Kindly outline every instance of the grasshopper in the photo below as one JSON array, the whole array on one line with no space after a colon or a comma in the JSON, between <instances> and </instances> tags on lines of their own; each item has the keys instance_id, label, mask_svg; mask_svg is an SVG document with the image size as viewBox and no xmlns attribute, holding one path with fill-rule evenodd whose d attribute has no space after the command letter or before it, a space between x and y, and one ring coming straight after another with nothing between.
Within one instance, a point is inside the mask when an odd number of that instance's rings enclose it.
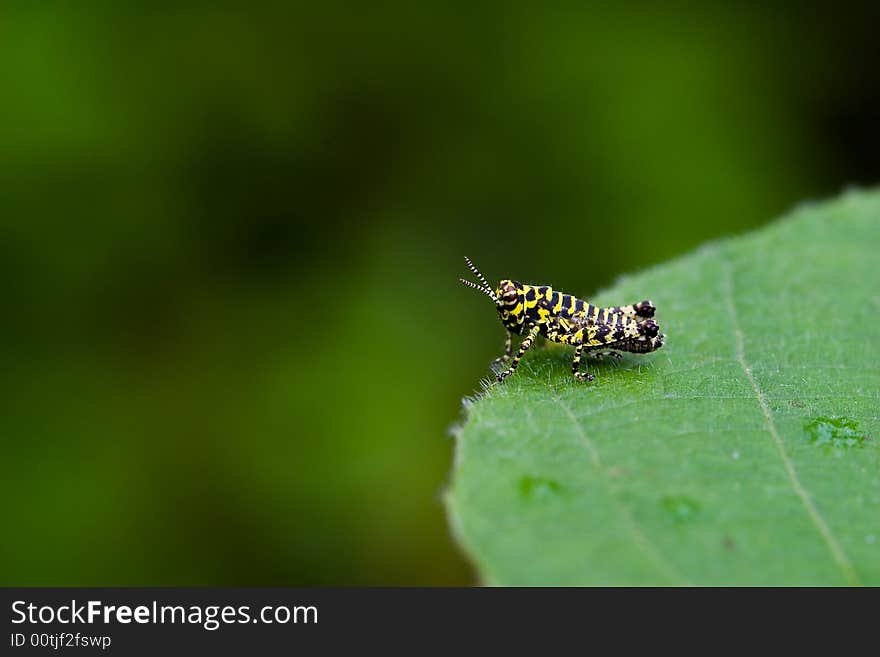
<instances>
[{"instance_id":1,"label":"grasshopper","mask_svg":"<svg viewBox=\"0 0 880 657\"><path fill-rule=\"evenodd\" d=\"M502 323L507 331L504 354L493 362L509 365L497 374L497 380L501 382L516 371L520 361L539 335L553 342L575 346L572 367L573 376L580 381L593 381L594 375L579 370L583 353L600 357L609 356L620 358L620 352L649 353L662 347L665 336L659 332L659 325L652 319L656 309L652 301L646 300L624 306L600 307L568 294L555 290L551 286L530 285L507 279L501 280L494 291L470 259L465 257L468 268L479 279L479 284L465 279L458 279L465 285L486 294L495 304ZM524 336L517 352L512 358L512 335Z\"/></svg>"}]
</instances>

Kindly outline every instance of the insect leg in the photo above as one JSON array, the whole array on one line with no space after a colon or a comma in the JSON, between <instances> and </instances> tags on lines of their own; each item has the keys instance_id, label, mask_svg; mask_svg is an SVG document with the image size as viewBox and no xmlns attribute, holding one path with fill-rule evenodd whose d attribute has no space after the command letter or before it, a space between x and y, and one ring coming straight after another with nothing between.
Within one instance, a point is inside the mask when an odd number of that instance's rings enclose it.
<instances>
[{"instance_id":1,"label":"insect leg","mask_svg":"<svg viewBox=\"0 0 880 657\"><path fill-rule=\"evenodd\" d=\"M598 352L610 349L635 353L647 353L662 347L665 336L660 333L658 324L652 319L647 319L638 322L632 321L623 328L616 328L610 331L600 326L594 327L586 326L585 342L588 352Z\"/></svg>"},{"instance_id":2,"label":"insect leg","mask_svg":"<svg viewBox=\"0 0 880 657\"><path fill-rule=\"evenodd\" d=\"M656 308L652 302L648 300L644 300L637 303L623 306L610 307L604 309L608 315L612 315L621 314L625 316L631 317L650 318L654 316Z\"/></svg>"},{"instance_id":3,"label":"insect leg","mask_svg":"<svg viewBox=\"0 0 880 657\"><path fill-rule=\"evenodd\" d=\"M641 336L637 338L631 338L623 340L614 344L613 348L622 351L634 353L648 353L656 350L662 347L664 342L665 334L658 334L650 337L645 336Z\"/></svg>"},{"instance_id":4,"label":"insect leg","mask_svg":"<svg viewBox=\"0 0 880 657\"><path fill-rule=\"evenodd\" d=\"M593 375L579 372L579 364L583 353L599 358L608 357L619 359L620 355L613 351L606 354L601 353L617 349L627 334L634 336L639 335L635 322L631 320L626 327L606 324L597 324L584 320L575 324L573 330L559 337L557 341L567 344L577 345L573 365L573 372L578 379L593 380Z\"/></svg>"},{"instance_id":5,"label":"insect leg","mask_svg":"<svg viewBox=\"0 0 880 657\"><path fill-rule=\"evenodd\" d=\"M499 373L496 378L500 382L515 372L521 359L526 352L532 345L540 330L540 325L535 323L531 328L527 336L522 342L516 355L513 359L510 366L505 370Z\"/></svg>"},{"instance_id":6,"label":"insect leg","mask_svg":"<svg viewBox=\"0 0 880 657\"><path fill-rule=\"evenodd\" d=\"M546 339L553 342L564 342L564 337L572 331L572 324L565 319L557 316L550 318L546 321Z\"/></svg>"},{"instance_id":7,"label":"insect leg","mask_svg":"<svg viewBox=\"0 0 880 657\"><path fill-rule=\"evenodd\" d=\"M497 358L493 361L493 364L498 364L505 363L510 359L512 351L512 334L508 331L506 335L505 352L501 357Z\"/></svg>"},{"instance_id":8,"label":"insect leg","mask_svg":"<svg viewBox=\"0 0 880 657\"><path fill-rule=\"evenodd\" d=\"M594 352L588 352L588 356L589 355L596 360L603 360L609 358L618 361L622 359L622 355L618 352L614 351L600 351L598 350ZM615 348L614 344L606 346L608 348Z\"/></svg>"},{"instance_id":9,"label":"insect leg","mask_svg":"<svg viewBox=\"0 0 880 657\"><path fill-rule=\"evenodd\" d=\"M576 379L581 380L591 381L595 378L591 373L580 372L580 367L581 355L584 349L584 344L581 343L576 346L572 363L572 373Z\"/></svg>"}]
</instances>

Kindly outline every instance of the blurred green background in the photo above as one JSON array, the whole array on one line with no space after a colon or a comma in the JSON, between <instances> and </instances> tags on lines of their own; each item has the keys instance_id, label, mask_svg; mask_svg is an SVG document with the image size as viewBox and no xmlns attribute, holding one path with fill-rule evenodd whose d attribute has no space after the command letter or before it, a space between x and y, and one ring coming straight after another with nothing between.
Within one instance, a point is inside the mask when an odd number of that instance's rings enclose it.
<instances>
[{"instance_id":1,"label":"blurred green background","mask_svg":"<svg viewBox=\"0 0 880 657\"><path fill-rule=\"evenodd\" d=\"M775 4L620 4L392 3L357 11L346 3L299 4L10 2L0 10L0 213L2 217L4 416L2 440L3 584L163 585L468 584L478 581L449 536L441 498L453 455L449 429L502 346L503 332L490 302L456 283L469 254L492 281L508 276L588 295L622 273L670 258L712 238L753 228L801 201L880 179L876 21L839 4L831 11Z\"/></svg>"}]
</instances>

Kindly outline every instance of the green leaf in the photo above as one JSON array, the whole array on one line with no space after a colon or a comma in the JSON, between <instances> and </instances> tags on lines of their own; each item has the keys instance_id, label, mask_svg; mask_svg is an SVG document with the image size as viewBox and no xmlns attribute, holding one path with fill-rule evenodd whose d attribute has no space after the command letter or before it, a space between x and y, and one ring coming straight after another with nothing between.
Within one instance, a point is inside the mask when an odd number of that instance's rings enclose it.
<instances>
[{"instance_id":1,"label":"green leaf","mask_svg":"<svg viewBox=\"0 0 880 657\"><path fill-rule=\"evenodd\" d=\"M880 197L878 192L851 192L832 202L803 206L787 218L747 236L708 245L688 256L627 278L594 299L608 306L652 298L666 343L660 351L645 356L629 355L619 364L590 363L594 383L576 382L570 374L571 349L554 344L528 352L516 374L466 403L467 421L458 433L453 480L445 498L453 531L488 585L880 585ZM577 293L576 282L560 288Z\"/></svg>"}]
</instances>

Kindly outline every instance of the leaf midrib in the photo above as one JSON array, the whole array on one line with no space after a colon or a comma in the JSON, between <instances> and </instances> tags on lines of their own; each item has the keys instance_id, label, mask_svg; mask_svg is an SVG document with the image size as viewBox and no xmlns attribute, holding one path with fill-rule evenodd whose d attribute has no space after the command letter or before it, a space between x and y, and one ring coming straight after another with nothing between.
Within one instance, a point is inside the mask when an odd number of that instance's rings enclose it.
<instances>
[{"instance_id":1,"label":"leaf midrib","mask_svg":"<svg viewBox=\"0 0 880 657\"><path fill-rule=\"evenodd\" d=\"M739 322L733 285L733 265L724 252L724 262L722 284L722 289L733 333L736 359L743 370L754 392L756 400L763 414L767 429L773 440L793 491L800 500L812 523L819 533L844 577L852 585L862 585L853 566L836 537L814 503L811 496L801 482L794 465L786 450L784 442L777 430L773 416L765 395L758 383L745 357L744 338Z\"/></svg>"}]
</instances>

